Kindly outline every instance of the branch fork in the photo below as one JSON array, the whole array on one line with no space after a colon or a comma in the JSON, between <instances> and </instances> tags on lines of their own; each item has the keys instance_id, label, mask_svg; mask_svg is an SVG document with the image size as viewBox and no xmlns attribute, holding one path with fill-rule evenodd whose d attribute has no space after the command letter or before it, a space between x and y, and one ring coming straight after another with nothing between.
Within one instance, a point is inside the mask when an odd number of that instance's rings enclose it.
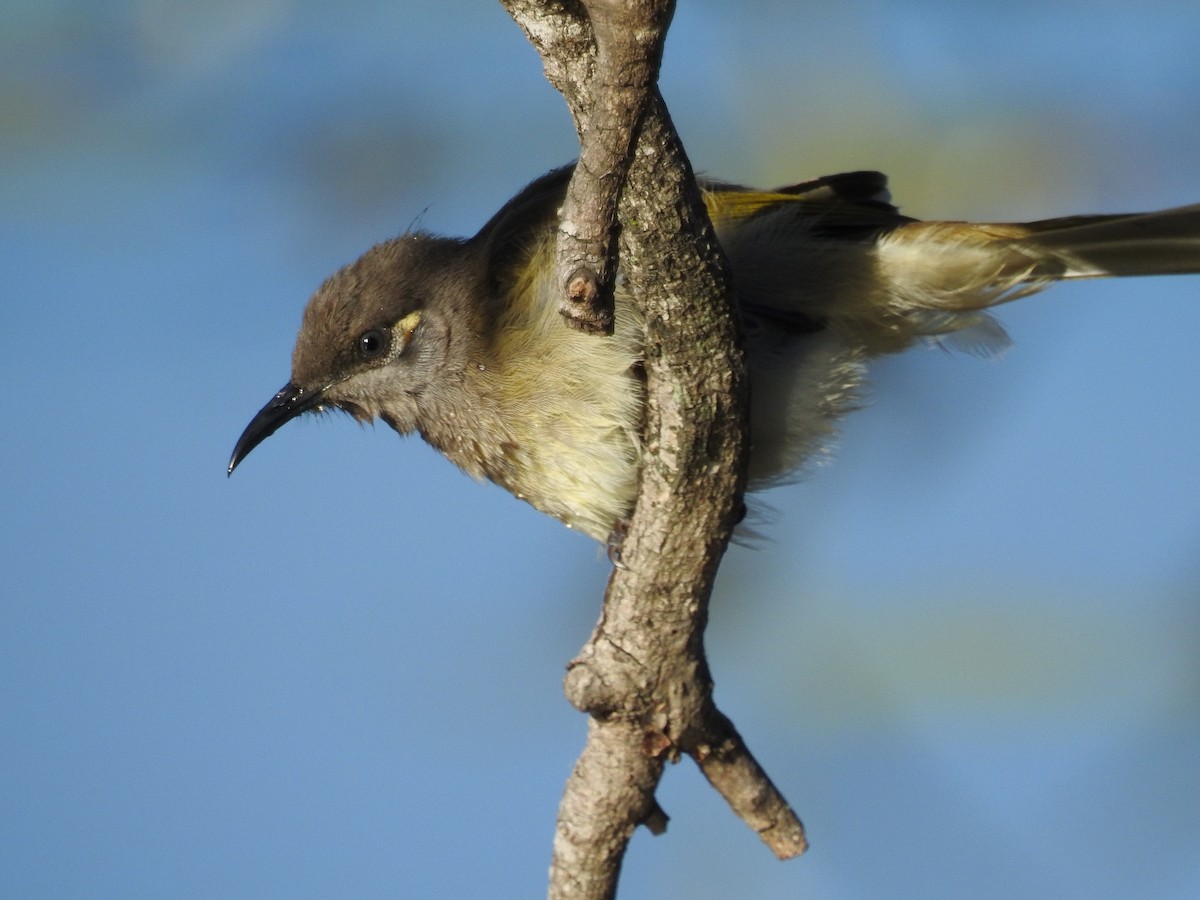
<instances>
[{"instance_id":1,"label":"branch fork","mask_svg":"<svg viewBox=\"0 0 1200 900\"><path fill-rule=\"evenodd\" d=\"M747 437L744 364L725 264L691 168L657 87L658 68L674 0L500 0L540 53L548 79L565 97L581 140L581 153L562 208L556 261L562 293L560 310L570 326L602 335L611 333L618 258L625 285L644 310L647 331L645 447L638 502L609 581L601 621L568 670L564 689L572 705L589 715L588 740L565 789L556 827L549 894L553 900L614 898L624 849L639 823L660 834L668 820L654 796L666 762L688 754L730 806L781 859L798 856L807 846L801 822L746 746L733 724L716 706L702 642L713 579L742 507Z\"/></svg>"}]
</instances>

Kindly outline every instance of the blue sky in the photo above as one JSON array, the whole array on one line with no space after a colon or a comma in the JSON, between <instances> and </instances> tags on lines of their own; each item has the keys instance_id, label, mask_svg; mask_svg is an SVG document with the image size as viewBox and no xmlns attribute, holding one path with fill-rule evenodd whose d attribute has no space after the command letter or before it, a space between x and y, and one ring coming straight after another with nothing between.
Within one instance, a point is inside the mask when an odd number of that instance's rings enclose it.
<instances>
[{"instance_id":1,"label":"blue sky","mask_svg":"<svg viewBox=\"0 0 1200 900\"><path fill-rule=\"evenodd\" d=\"M556 803L586 729L561 696L561 672L594 623L608 566L597 548L493 487L476 485L419 442L333 416L288 425L227 480L223 468L244 424L284 381L301 307L321 279L373 243L411 226L468 235L525 182L575 154L573 131L532 50L497 3L287 0L194 4L79 2L8 3L0 14L0 372L5 388L0 533L0 895L31 898L535 896L543 890ZM664 838L634 837L622 897L1196 897L1200 887L1200 408L1200 277L1066 285L1001 312L1016 345L999 361L919 349L875 366L871 406L847 420L836 458L801 483L768 493L769 541L728 554L708 634L718 698L809 826L814 848L802 861L778 864L685 762L667 771L660 800L673 820ZM768 1L679 4L662 86L697 168L765 186L852 167L888 170L896 200L912 215L1006 220L1200 202L1200 9L1185 3L842 4L836 11Z\"/></svg>"}]
</instances>

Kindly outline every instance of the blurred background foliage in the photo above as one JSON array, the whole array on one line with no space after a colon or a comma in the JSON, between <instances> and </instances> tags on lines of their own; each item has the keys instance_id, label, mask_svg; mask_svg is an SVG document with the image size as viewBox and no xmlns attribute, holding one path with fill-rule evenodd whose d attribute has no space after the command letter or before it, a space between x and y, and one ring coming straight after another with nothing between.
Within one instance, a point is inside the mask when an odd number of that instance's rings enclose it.
<instances>
[{"instance_id":1,"label":"blurred background foliage","mask_svg":"<svg viewBox=\"0 0 1200 900\"><path fill-rule=\"evenodd\" d=\"M419 443L333 419L288 427L226 483L223 464L244 423L285 379L300 307L322 278L375 242L412 226L467 235L524 183L577 152L569 120L532 50L498 4L472 2L15 0L0 10L0 374L6 393L0 497L0 895L15 897L256 897L533 896L543 889L556 801L585 729L560 696L561 670L593 624L608 567L596 548L494 488L476 486ZM665 838L635 837L622 897L1193 897L1200 893L1200 468L1199 277L1065 286L1002 313L1017 346L999 363L921 350L876 366L871 408L847 421L836 460L756 504L762 540L729 553L709 630L718 697L809 825L815 848L803 861L777 864L686 763L668 772L661 798L673 821ZM1182 2L841 3L681 2L664 61L662 88L698 170L765 186L852 168L884 168L905 211L921 217L1007 219L1176 205L1200 200L1200 7Z\"/></svg>"}]
</instances>

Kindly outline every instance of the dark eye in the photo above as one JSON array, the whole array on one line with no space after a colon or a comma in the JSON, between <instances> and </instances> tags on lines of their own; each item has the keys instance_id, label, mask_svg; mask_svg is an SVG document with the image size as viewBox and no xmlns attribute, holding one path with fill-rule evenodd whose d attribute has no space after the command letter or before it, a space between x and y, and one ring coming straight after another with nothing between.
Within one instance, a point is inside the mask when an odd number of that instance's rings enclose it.
<instances>
[{"instance_id":1,"label":"dark eye","mask_svg":"<svg viewBox=\"0 0 1200 900\"><path fill-rule=\"evenodd\" d=\"M357 339L357 351L359 356L364 359L373 359L385 353L388 348L388 333L382 329L372 329L365 332Z\"/></svg>"}]
</instances>

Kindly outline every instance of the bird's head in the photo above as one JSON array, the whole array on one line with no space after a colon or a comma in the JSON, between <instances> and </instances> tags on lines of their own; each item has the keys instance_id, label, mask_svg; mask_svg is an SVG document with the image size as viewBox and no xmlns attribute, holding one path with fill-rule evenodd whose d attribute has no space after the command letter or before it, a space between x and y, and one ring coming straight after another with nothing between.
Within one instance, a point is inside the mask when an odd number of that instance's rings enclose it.
<instances>
[{"instance_id":1,"label":"bird's head","mask_svg":"<svg viewBox=\"0 0 1200 900\"><path fill-rule=\"evenodd\" d=\"M379 244L326 280L307 304L293 354L291 380L255 415L239 439L229 460L229 473L261 442L290 420L306 412L328 408L342 409L362 423L380 417L402 434L417 428L422 396L464 362L454 358L454 331L472 330L471 318L458 312L478 284L467 243L423 234L410 234Z\"/></svg>"}]
</instances>

